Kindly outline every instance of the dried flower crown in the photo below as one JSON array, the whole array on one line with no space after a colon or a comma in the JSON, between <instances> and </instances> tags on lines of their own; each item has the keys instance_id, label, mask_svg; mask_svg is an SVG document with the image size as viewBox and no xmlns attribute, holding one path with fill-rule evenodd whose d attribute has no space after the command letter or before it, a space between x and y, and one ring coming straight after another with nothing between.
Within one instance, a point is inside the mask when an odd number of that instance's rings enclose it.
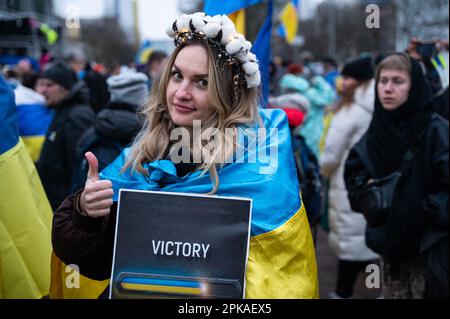
<instances>
[{"instance_id":1,"label":"dried flower crown","mask_svg":"<svg viewBox=\"0 0 450 319\"><path fill-rule=\"evenodd\" d=\"M169 37L174 38L175 46L192 38L204 38L218 50L218 59L226 58L226 63L231 65L240 61L244 73L244 77L248 88L259 86L261 79L259 68L256 57L250 50L252 44L246 40L244 36L236 31L234 24L227 15L221 15L209 16L202 12L198 12L190 15L184 14L178 19L174 21L172 25L166 32Z\"/></svg>"}]
</instances>

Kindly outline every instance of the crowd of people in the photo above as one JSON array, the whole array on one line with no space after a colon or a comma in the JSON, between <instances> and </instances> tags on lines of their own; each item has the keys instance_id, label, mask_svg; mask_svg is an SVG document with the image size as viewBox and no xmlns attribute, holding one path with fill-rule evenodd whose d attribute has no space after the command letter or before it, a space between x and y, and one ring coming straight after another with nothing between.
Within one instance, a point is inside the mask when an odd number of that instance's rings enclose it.
<instances>
[{"instance_id":1,"label":"crowd of people","mask_svg":"<svg viewBox=\"0 0 450 319\"><path fill-rule=\"evenodd\" d=\"M432 54L415 38L404 53L361 54L340 63L329 57L313 62L310 57L300 63L281 62L276 58L271 65L270 95L267 109L259 107L260 76L257 59L250 51L251 43L238 35L229 42L222 33L236 32L231 21L223 15L219 24L210 17L194 14L174 23L168 34L177 46L170 54L153 50L145 66L124 66L108 72L82 58L51 59L45 51L38 71L33 72L26 59L15 66L3 68L3 79L14 92L18 131L34 163L52 211L52 243L51 288L33 297L64 297L61 264L75 264L86 279L83 289L92 290L78 296L106 297L108 283L97 284L110 278L117 208L117 193L120 188L189 192L213 195L252 197L253 201L246 293L249 298L318 298L318 275L314 248L318 226L328 232L329 246L338 258L336 289L326 298L352 298L357 276L370 264L380 265L383 272L383 298L448 298L448 107L448 41L433 42ZM226 161L239 149L238 140L227 140L226 129L243 127L278 129L278 168L273 172L261 175L259 163L230 163ZM192 133L193 121L201 121L203 129L218 128L222 138L208 144L207 154L201 150L205 145L192 141L187 146L192 158L197 152L204 155L201 162L173 163L171 131L181 127ZM2 87L1 95L10 94Z\"/></svg>"}]
</instances>

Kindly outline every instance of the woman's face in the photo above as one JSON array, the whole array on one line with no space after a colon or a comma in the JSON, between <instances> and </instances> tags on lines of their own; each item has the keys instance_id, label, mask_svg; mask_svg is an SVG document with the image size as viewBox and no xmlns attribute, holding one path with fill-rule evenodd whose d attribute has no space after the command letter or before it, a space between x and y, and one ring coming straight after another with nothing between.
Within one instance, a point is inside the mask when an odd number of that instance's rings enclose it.
<instances>
[{"instance_id":1,"label":"woman's face","mask_svg":"<svg viewBox=\"0 0 450 319\"><path fill-rule=\"evenodd\" d=\"M351 77L347 76L343 75L345 76L342 76L340 86L341 92L344 96L345 95L351 92L357 86L359 82L355 79Z\"/></svg>"},{"instance_id":2,"label":"woman's face","mask_svg":"<svg viewBox=\"0 0 450 319\"><path fill-rule=\"evenodd\" d=\"M175 125L185 127L193 127L193 120L200 120L204 122L210 118L213 113L213 110L209 103L207 91L208 87L208 58L206 49L198 45L191 45L181 49L177 56L172 67L171 74L168 84L166 94L167 103L170 116Z\"/></svg>"},{"instance_id":3,"label":"woman's face","mask_svg":"<svg viewBox=\"0 0 450 319\"><path fill-rule=\"evenodd\" d=\"M393 69L381 69L377 85L377 90L380 101L382 105L385 110L393 110L397 108L407 101L411 84L411 80L409 75L406 71Z\"/></svg>"}]
</instances>

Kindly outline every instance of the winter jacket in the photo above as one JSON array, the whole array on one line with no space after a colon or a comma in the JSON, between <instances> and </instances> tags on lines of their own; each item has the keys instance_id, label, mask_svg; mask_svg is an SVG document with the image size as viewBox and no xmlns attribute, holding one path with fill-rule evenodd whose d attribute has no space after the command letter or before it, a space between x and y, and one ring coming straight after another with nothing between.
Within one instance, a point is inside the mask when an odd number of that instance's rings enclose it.
<instances>
[{"instance_id":1,"label":"winter jacket","mask_svg":"<svg viewBox=\"0 0 450 319\"><path fill-rule=\"evenodd\" d=\"M320 152L319 153L320 140L324 131L324 113L325 107L333 102L335 97L335 93L333 89L326 81L323 77L315 76L311 81L311 87L304 92L305 97L310 101L310 109L304 123L300 128L299 133L304 136L308 145L318 159Z\"/></svg>"},{"instance_id":2,"label":"winter jacket","mask_svg":"<svg viewBox=\"0 0 450 319\"><path fill-rule=\"evenodd\" d=\"M392 211L401 211L407 205L416 209L422 211L421 218L426 226L421 226L417 234L420 238L420 250L417 256L411 257L420 259L425 270L426 286L425 298L448 298L449 279L448 274L448 241L449 209L448 205L449 193L449 129L448 122L436 114L433 114L430 121L423 134L423 140L417 153L409 167L403 174L397 186ZM374 175L371 160L367 155L367 146L365 135L351 151L347 160L345 170L345 181L347 186L349 199L353 208L357 210L360 203L359 198L362 185ZM375 227L367 226L366 233L366 243L383 256L388 224ZM406 236L398 234L399 241Z\"/></svg>"},{"instance_id":3,"label":"winter jacket","mask_svg":"<svg viewBox=\"0 0 450 319\"><path fill-rule=\"evenodd\" d=\"M99 163L99 172L108 165L121 153L122 149L131 143L133 139L141 128L141 124L138 119L137 111L137 105L133 105L121 103L109 103L111 104L99 112L96 117L94 125L85 131L77 146L77 160L71 190L74 192L83 187L85 183L88 170L88 164L84 156L87 151L93 152L96 156Z\"/></svg>"},{"instance_id":4,"label":"winter jacket","mask_svg":"<svg viewBox=\"0 0 450 319\"><path fill-rule=\"evenodd\" d=\"M371 120L374 104L374 81L371 81L367 87L363 86L359 87L355 93L354 101L351 105L343 106L334 116L326 137L325 147L320 159L321 174L330 179L330 183L328 195L329 209L329 223L330 227L329 240L330 247L337 255L339 259L353 261L367 261L379 257L364 244L366 222L363 215L352 211L348 198L344 178L344 169L345 161L351 148L356 144L367 129Z\"/></svg>"},{"instance_id":5,"label":"winter jacket","mask_svg":"<svg viewBox=\"0 0 450 319\"><path fill-rule=\"evenodd\" d=\"M288 94L284 99L282 95L276 99L272 99L272 103L280 103L274 106L289 107L299 107L308 112L305 121L302 126L295 131L295 134L301 134L305 139L308 146L312 151L315 157L319 158L319 148L320 140L323 134L324 127L323 120L325 107L333 102L335 97L335 93L333 89L322 76L316 76L311 79L310 83L303 77L291 74L285 74L280 81L280 87L284 93L293 92L297 94ZM304 97L308 101L308 105L304 101ZM299 106L292 103L296 102ZM290 104L285 104L287 102Z\"/></svg>"},{"instance_id":6,"label":"winter jacket","mask_svg":"<svg viewBox=\"0 0 450 319\"><path fill-rule=\"evenodd\" d=\"M88 102L88 92L83 82L79 82L72 87L69 94L56 108L54 117L47 132L39 161L37 163L37 168L52 208L54 211L70 192L71 181L74 171L76 156L76 145L82 135L88 127L92 125L95 115Z\"/></svg>"}]
</instances>

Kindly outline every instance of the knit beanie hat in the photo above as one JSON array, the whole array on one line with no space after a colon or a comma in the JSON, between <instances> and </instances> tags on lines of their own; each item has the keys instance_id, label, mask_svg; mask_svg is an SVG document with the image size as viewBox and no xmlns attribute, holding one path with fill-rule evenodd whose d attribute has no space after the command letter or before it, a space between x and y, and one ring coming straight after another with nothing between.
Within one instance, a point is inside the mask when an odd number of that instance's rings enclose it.
<instances>
[{"instance_id":1,"label":"knit beanie hat","mask_svg":"<svg viewBox=\"0 0 450 319\"><path fill-rule=\"evenodd\" d=\"M342 70L341 75L348 76L360 81L365 81L373 78L374 74L374 62L372 56L368 55L363 55L355 58L350 59L345 62Z\"/></svg>"},{"instance_id":2,"label":"knit beanie hat","mask_svg":"<svg viewBox=\"0 0 450 319\"><path fill-rule=\"evenodd\" d=\"M60 85L66 89L70 90L74 84L78 82L78 79L75 73L68 67L60 63L56 63L48 68L44 73L42 77L50 80Z\"/></svg>"},{"instance_id":3,"label":"knit beanie hat","mask_svg":"<svg viewBox=\"0 0 450 319\"><path fill-rule=\"evenodd\" d=\"M132 105L139 105L145 102L148 92L147 88L147 84L148 78L142 73L138 73L128 69L126 70L122 70L120 74L112 76L107 79L108 89L111 95L110 100L114 103L124 103Z\"/></svg>"}]
</instances>

